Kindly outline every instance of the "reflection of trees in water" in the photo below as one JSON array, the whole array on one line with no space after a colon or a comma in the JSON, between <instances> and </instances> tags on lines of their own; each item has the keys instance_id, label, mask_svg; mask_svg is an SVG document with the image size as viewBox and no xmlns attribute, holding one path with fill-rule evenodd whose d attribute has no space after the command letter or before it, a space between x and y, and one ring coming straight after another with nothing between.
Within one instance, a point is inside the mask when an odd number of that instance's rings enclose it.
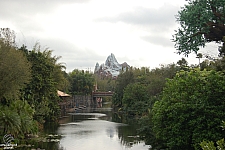
<instances>
[{"instance_id":1,"label":"reflection of trees in water","mask_svg":"<svg viewBox=\"0 0 225 150\"><path fill-rule=\"evenodd\" d=\"M47 143L45 148L44 146L44 149L47 150L55 150L53 149L58 150L63 150L63 147L60 146L59 142L45 142ZM61 147L61 148L60 149L60 147Z\"/></svg>"},{"instance_id":2,"label":"reflection of trees in water","mask_svg":"<svg viewBox=\"0 0 225 150\"><path fill-rule=\"evenodd\" d=\"M124 120L124 118L121 114L117 113L112 113L112 122L122 123Z\"/></svg>"},{"instance_id":3,"label":"reflection of trees in water","mask_svg":"<svg viewBox=\"0 0 225 150\"><path fill-rule=\"evenodd\" d=\"M111 138L113 138L115 134L115 132L113 128L108 128L107 130L106 128L107 135Z\"/></svg>"},{"instance_id":4,"label":"reflection of trees in water","mask_svg":"<svg viewBox=\"0 0 225 150\"><path fill-rule=\"evenodd\" d=\"M128 125L130 126L122 126L118 128L118 137L120 140L121 144L126 146L127 147L131 147L136 144L140 143L140 141L138 135L136 133L136 129L132 126Z\"/></svg>"},{"instance_id":5,"label":"reflection of trees in water","mask_svg":"<svg viewBox=\"0 0 225 150\"><path fill-rule=\"evenodd\" d=\"M39 141L41 142L34 141L32 142L28 142L30 143L28 144L33 146L31 147L27 145L28 146L18 147L14 149L19 150L32 150L30 149L34 150L32 149L36 150L37 148L37 150L39 149L43 150L41 149L46 150L66 150L58 143L60 142L47 142Z\"/></svg>"},{"instance_id":6,"label":"reflection of trees in water","mask_svg":"<svg viewBox=\"0 0 225 150\"><path fill-rule=\"evenodd\" d=\"M124 115L116 113L113 113L112 117L112 121L115 122L127 124L128 125L120 126L118 128L118 137L120 140L121 144L126 146L127 147L131 147L136 144L140 143L141 140L140 140L136 130L137 128L137 123L133 120L135 119L129 118L128 118Z\"/></svg>"},{"instance_id":7,"label":"reflection of trees in water","mask_svg":"<svg viewBox=\"0 0 225 150\"><path fill-rule=\"evenodd\" d=\"M67 150L65 149L61 146L57 149L60 150Z\"/></svg>"}]
</instances>

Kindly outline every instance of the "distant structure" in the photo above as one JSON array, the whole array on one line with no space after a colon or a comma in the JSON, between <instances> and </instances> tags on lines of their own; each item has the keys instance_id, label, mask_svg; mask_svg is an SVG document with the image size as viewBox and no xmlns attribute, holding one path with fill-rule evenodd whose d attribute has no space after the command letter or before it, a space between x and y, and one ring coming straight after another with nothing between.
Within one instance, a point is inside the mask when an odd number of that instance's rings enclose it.
<instances>
[{"instance_id":1,"label":"distant structure","mask_svg":"<svg viewBox=\"0 0 225 150\"><path fill-rule=\"evenodd\" d=\"M130 66L125 62L121 64L120 65L112 52L111 55L108 56L104 64L99 65L98 61L95 66L94 74L96 74L101 77L109 77L116 78L122 70L123 69L130 68Z\"/></svg>"}]
</instances>

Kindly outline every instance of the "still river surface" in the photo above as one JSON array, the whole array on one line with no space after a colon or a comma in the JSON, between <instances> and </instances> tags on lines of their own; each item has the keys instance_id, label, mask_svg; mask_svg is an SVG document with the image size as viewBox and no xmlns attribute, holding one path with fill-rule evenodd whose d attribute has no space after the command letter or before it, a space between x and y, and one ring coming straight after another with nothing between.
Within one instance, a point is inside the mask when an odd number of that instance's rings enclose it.
<instances>
[{"instance_id":1,"label":"still river surface","mask_svg":"<svg viewBox=\"0 0 225 150\"><path fill-rule=\"evenodd\" d=\"M128 124L124 121L123 117L117 114L113 113L111 107L110 109L110 104L105 103L101 106L93 108L86 108L75 113L70 113L69 116L64 118L60 120L60 126L53 130L52 129L53 134L63 135L62 136L59 141L54 143L50 142L41 146L46 145L43 147L39 147L40 149L51 150L55 149L56 150L149 150L150 145L146 145L143 141L139 140L138 136L136 133L136 128L134 123L132 126L132 121Z\"/></svg>"}]
</instances>

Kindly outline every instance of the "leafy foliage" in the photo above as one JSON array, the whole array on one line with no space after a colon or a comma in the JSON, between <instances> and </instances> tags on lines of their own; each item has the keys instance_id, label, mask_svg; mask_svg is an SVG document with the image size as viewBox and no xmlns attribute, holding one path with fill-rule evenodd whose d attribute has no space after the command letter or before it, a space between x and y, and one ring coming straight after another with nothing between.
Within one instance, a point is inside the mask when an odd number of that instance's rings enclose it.
<instances>
[{"instance_id":1,"label":"leafy foliage","mask_svg":"<svg viewBox=\"0 0 225 150\"><path fill-rule=\"evenodd\" d=\"M15 38L16 38L15 33L12 29L11 31L10 28L0 28L0 40L7 46L12 47L16 47Z\"/></svg>"},{"instance_id":2,"label":"leafy foliage","mask_svg":"<svg viewBox=\"0 0 225 150\"><path fill-rule=\"evenodd\" d=\"M19 94L19 90L25 87L27 83L29 83L31 77L30 68L30 64L27 60L26 58L21 51L16 50L16 48L3 42L3 40L0 40L0 101L4 102L3 101L15 98L18 98Z\"/></svg>"},{"instance_id":3,"label":"leafy foliage","mask_svg":"<svg viewBox=\"0 0 225 150\"><path fill-rule=\"evenodd\" d=\"M137 85L141 87L138 88L144 88L143 92L142 90L142 95L144 90L150 98L151 97L158 96L161 92L166 82L166 78L173 78L179 69L175 64L171 64L169 65L163 65L159 68L152 69L151 71L147 68L142 67L141 69L137 68L131 68L131 69L124 72L119 75L117 80L116 81L116 85L114 98L114 102L121 103L121 106L125 106L128 101L126 101L122 102L125 90L127 95L131 94L132 95L134 91L131 87L134 86L134 89ZM130 91L125 89L129 86L130 90ZM137 92L137 94L141 95L141 93Z\"/></svg>"},{"instance_id":4,"label":"leafy foliage","mask_svg":"<svg viewBox=\"0 0 225 150\"><path fill-rule=\"evenodd\" d=\"M147 90L147 87L142 85L143 84L137 83L132 83L134 84L130 84L124 89L123 100L122 98L123 107L126 112L131 115L136 115L141 116L142 114L147 112L149 97Z\"/></svg>"},{"instance_id":5,"label":"leafy foliage","mask_svg":"<svg viewBox=\"0 0 225 150\"><path fill-rule=\"evenodd\" d=\"M157 139L161 141L170 149L193 149L199 147L199 143L204 139L213 140L217 140L222 138L222 133L220 127L220 122L225 116L224 110L225 106L225 95L224 91L225 77L222 73L213 71L203 71L193 70L189 72L182 71L176 75L175 79L168 80L162 94L162 99L154 103L153 110L153 116L152 120L154 125L153 130Z\"/></svg>"},{"instance_id":6,"label":"leafy foliage","mask_svg":"<svg viewBox=\"0 0 225 150\"><path fill-rule=\"evenodd\" d=\"M134 82L134 73L132 72L132 68L129 70L124 71L126 72L121 72L118 77L116 81L115 91L113 97L113 105L119 107L123 106L122 105L122 101L125 87L129 84Z\"/></svg>"},{"instance_id":7,"label":"leafy foliage","mask_svg":"<svg viewBox=\"0 0 225 150\"><path fill-rule=\"evenodd\" d=\"M225 145L224 138L220 140L219 140L216 142L217 146L215 146L215 143L211 141L208 142L204 140L204 141L200 143L201 148L204 150L216 150L216 149L220 150L224 150L225 149ZM225 121L222 121L223 125L222 124L223 131L225 128Z\"/></svg>"},{"instance_id":8,"label":"leafy foliage","mask_svg":"<svg viewBox=\"0 0 225 150\"><path fill-rule=\"evenodd\" d=\"M29 134L36 134L38 130L38 127L42 126L45 121L56 121L60 112L58 104L59 99L57 95L57 90L68 89L68 85L67 74L61 70L65 68L62 64L57 62L60 57L52 56L52 51L48 49L41 51L41 46L37 43L32 50L29 51L24 45L18 49L15 42L15 33L8 28L1 28L0 31L0 130L0 135L11 134L15 136L20 139L25 137ZM0 140L2 139L0 136Z\"/></svg>"},{"instance_id":9,"label":"leafy foliage","mask_svg":"<svg viewBox=\"0 0 225 150\"><path fill-rule=\"evenodd\" d=\"M114 91L115 89L115 84L116 80L115 80L110 77L106 78L103 79L97 76L95 76L95 81L96 83L94 84L97 84L97 90L100 91L104 91L102 92L109 91Z\"/></svg>"},{"instance_id":10,"label":"leafy foliage","mask_svg":"<svg viewBox=\"0 0 225 150\"><path fill-rule=\"evenodd\" d=\"M36 121L33 120L33 117L34 111L27 102L28 101L15 100L8 106L0 106L0 122L2 130L1 131L1 135L7 134L11 134L15 136L17 136L17 138L24 138L27 134L36 133L37 131L37 125Z\"/></svg>"},{"instance_id":11,"label":"leafy foliage","mask_svg":"<svg viewBox=\"0 0 225 150\"><path fill-rule=\"evenodd\" d=\"M220 150L224 150L225 148L225 146L224 139L220 139L222 140L219 140L216 142L218 146L216 147L215 148L214 142L211 141L209 142L204 141L200 143L202 149L205 150L218 150L216 149Z\"/></svg>"},{"instance_id":12,"label":"leafy foliage","mask_svg":"<svg viewBox=\"0 0 225 150\"><path fill-rule=\"evenodd\" d=\"M35 108L35 115L34 113L35 118L39 123L43 123L47 120L55 120L59 114L58 100L59 100L56 90L57 91L66 79L64 77L62 70L65 67L56 61L58 61L60 57L52 56L52 51L48 49L45 49L42 53L41 48L41 46L37 43L31 51L28 51L25 46L20 47L21 52L22 50L31 64L31 71L32 77L31 81L27 86L27 87L23 89L22 94L22 99L23 99L27 100L29 104Z\"/></svg>"},{"instance_id":13,"label":"leafy foliage","mask_svg":"<svg viewBox=\"0 0 225 150\"><path fill-rule=\"evenodd\" d=\"M83 70L74 69L73 71L69 73L69 79L71 84L70 93L74 94L75 95L81 94L84 95L90 95L92 91L94 83L94 78L93 74L89 73L88 71L86 72Z\"/></svg>"},{"instance_id":14,"label":"leafy foliage","mask_svg":"<svg viewBox=\"0 0 225 150\"><path fill-rule=\"evenodd\" d=\"M161 67L150 70L146 67L138 68L132 68L128 69L120 74L116 82L115 92L113 96L113 101L114 107L118 107L125 113L129 116L131 115L136 118L140 128L138 130L140 136L145 140L147 144L153 144L153 140L155 140L154 135L152 129L152 108L155 102L160 99L160 95L166 82L166 78L170 78L170 79L174 77L177 71L181 69L181 67L179 67L174 64L170 64L168 65L161 65Z\"/></svg>"},{"instance_id":15,"label":"leafy foliage","mask_svg":"<svg viewBox=\"0 0 225 150\"><path fill-rule=\"evenodd\" d=\"M204 47L206 43L213 41L218 42L222 42L223 37L225 34L225 5L224 7L225 0L188 0L188 4L183 7L182 7L181 11L178 12L177 18L176 18L180 25L180 26L176 32L173 37L173 42L175 42L175 47L178 51L179 54L183 53L187 55L194 51L196 54L199 49L199 47Z\"/></svg>"}]
</instances>

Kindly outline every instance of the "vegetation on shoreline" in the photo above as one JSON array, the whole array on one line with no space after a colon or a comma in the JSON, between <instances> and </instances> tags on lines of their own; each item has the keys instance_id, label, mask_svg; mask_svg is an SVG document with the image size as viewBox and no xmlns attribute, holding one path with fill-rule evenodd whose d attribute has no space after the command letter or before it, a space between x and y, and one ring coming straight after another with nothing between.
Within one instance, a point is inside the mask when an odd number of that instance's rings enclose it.
<instances>
[{"instance_id":1,"label":"vegetation on shoreline","mask_svg":"<svg viewBox=\"0 0 225 150\"><path fill-rule=\"evenodd\" d=\"M225 96L225 78L225 53L224 48L225 38L224 29L225 19L224 5L225 1L207 0L202 1L188 0L188 4L183 7L178 13L177 20L181 25L178 29L173 37L173 41L178 54L183 54L187 55L194 51L199 61L204 56L200 53L198 53L200 45L204 47L206 43L213 42L223 43L219 48L219 59L210 59L209 55L204 61L194 66L189 66L184 58L178 61L177 64L172 64L148 71L148 68L132 68L121 73L118 77L115 88L115 93L113 97L113 104L129 116L132 116L137 119L140 125L139 131L146 143L151 144L154 148L175 149L206 149L211 150L224 149L224 131L221 127L223 121L225 117L225 102L224 104ZM216 147L213 142L206 141L218 141Z\"/></svg>"},{"instance_id":2,"label":"vegetation on shoreline","mask_svg":"<svg viewBox=\"0 0 225 150\"><path fill-rule=\"evenodd\" d=\"M225 11L224 6L225 0L187 0L188 4L181 8L176 19L181 25L173 36L173 41L178 54L183 54L188 55L194 51L199 60L204 56L199 53L199 47L204 47L206 43L212 42L222 43L218 50L219 54L219 59L206 59L197 65L189 66L184 57L175 64L162 65L158 68L150 70L146 67L138 68L131 67L121 72L116 80L95 78L93 74L75 69L69 74L62 70L66 67L62 63L58 63L60 57L52 56L52 51L48 49L42 50L40 44L37 43L32 50L28 50L25 46L18 48L15 42L15 33L7 28L1 28L0 33L0 127L0 141L5 134L10 134L21 140L25 139L29 135L36 134L43 129L44 122L56 122L59 116L60 110L58 103L60 99L57 95L56 91L61 90L71 94L80 94L87 95L91 93L94 84L98 83L98 90L115 92L112 99L113 107L116 107L128 116L136 119L140 126L138 130L141 137L149 144L155 148L192 150L193 149L206 149L211 150L224 149L224 131L221 126L224 128L225 110Z\"/></svg>"},{"instance_id":3,"label":"vegetation on shoreline","mask_svg":"<svg viewBox=\"0 0 225 150\"><path fill-rule=\"evenodd\" d=\"M65 91L70 94L82 94L87 95L91 93L94 82L93 74L83 71L75 70L68 74L64 71L65 67L62 63L58 63L60 57L52 56L52 50L46 49L42 50L40 43L35 44L32 50L28 50L26 46L17 47L15 40L15 33L8 28L1 28L0 33L0 86L0 142L3 143L3 135L9 134L15 138L18 142L31 137L36 137L40 135L40 139L42 137L41 133L46 122L57 122L60 115L60 108L58 104L61 100L57 94L57 90Z\"/></svg>"}]
</instances>

